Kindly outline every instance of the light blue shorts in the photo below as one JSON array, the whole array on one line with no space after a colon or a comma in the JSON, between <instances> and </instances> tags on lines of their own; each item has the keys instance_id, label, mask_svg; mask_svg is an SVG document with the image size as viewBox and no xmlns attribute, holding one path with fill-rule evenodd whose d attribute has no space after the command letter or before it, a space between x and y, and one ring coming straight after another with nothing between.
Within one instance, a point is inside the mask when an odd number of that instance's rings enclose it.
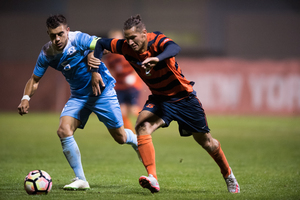
<instances>
[{"instance_id":1,"label":"light blue shorts","mask_svg":"<svg viewBox=\"0 0 300 200\"><path fill-rule=\"evenodd\" d=\"M110 89L109 91L105 91L102 95L95 97L91 97L77 98L71 97L65 105L63 109L60 117L65 116L70 116L77 119L81 122L79 128L83 129L91 113L94 112L97 116L100 121L103 122L108 129L118 128L122 126L123 124L122 116L119 103L117 97L116 93L114 89Z\"/></svg>"}]
</instances>

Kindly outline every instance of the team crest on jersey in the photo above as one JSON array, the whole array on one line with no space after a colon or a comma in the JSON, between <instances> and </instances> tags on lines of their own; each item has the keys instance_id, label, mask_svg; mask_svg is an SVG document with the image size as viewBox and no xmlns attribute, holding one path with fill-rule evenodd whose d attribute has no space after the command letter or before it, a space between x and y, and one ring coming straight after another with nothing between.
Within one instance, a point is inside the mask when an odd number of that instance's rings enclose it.
<instances>
[{"instance_id":1,"label":"team crest on jersey","mask_svg":"<svg viewBox=\"0 0 300 200\"><path fill-rule=\"evenodd\" d=\"M64 68L65 71L67 71L71 69L71 68L70 64L67 64Z\"/></svg>"},{"instance_id":2,"label":"team crest on jersey","mask_svg":"<svg viewBox=\"0 0 300 200\"><path fill-rule=\"evenodd\" d=\"M71 65L67 63L69 62L68 61L64 61L64 62L60 64L65 68L62 68L66 71L70 70L71 69Z\"/></svg>"},{"instance_id":3,"label":"team crest on jersey","mask_svg":"<svg viewBox=\"0 0 300 200\"><path fill-rule=\"evenodd\" d=\"M73 46L71 46L68 50L67 55L71 55L75 53L76 51L75 47Z\"/></svg>"},{"instance_id":4,"label":"team crest on jersey","mask_svg":"<svg viewBox=\"0 0 300 200\"><path fill-rule=\"evenodd\" d=\"M150 103L145 106L148 108L153 108L155 105L151 103Z\"/></svg>"}]
</instances>

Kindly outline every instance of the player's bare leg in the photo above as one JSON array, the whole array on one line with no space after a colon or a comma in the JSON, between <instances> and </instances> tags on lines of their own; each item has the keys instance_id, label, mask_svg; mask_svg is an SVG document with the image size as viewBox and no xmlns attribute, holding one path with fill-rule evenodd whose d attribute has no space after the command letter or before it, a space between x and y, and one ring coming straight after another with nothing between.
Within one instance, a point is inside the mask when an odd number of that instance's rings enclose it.
<instances>
[{"instance_id":1,"label":"player's bare leg","mask_svg":"<svg viewBox=\"0 0 300 200\"><path fill-rule=\"evenodd\" d=\"M110 133L116 142L120 144L128 144L132 146L132 147L136 152L140 160L141 160L139 151L138 150L137 137L133 132L132 130L128 129L124 129L124 126L121 126L121 127L114 129L108 129Z\"/></svg>"},{"instance_id":2,"label":"player's bare leg","mask_svg":"<svg viewBox=\"0 0 300 200\"><path fill-rule=\"evenodd\" d=\"M218 165L224 178L227 185L228 191L232 193L238 193L240 192L240 188L232 171L229 165L224 153L221 148L221 145L218 140L214 139L211 135L210 133L193 133L193 136L196 142L197 142L208 152Z\"/></svg>"},{"instance_id":3,"label":"player's bare leg","mask_svg":"<svg viewBox=\"0 0 300 200\"><path fill-rule=\"evenodd\" d=\"M117 143L122 144L126 143L127 137L124 127L124 126L121 127L113 129L108 129L108 131L109 131L111 135Z\"/></svg>"}]
</instances>

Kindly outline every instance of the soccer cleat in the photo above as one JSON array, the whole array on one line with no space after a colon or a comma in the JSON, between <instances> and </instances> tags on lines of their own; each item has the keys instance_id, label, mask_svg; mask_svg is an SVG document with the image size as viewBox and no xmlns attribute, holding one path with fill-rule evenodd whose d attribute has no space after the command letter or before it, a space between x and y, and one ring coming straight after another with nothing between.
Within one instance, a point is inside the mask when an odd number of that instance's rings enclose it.
<instances>
[{"instance_id":1,"label":"soccer cleat","mask_svg":"<svg viewBox=\"0 0 300 200\"><path fill-rule=\"evenodd\" d=\"M65 190L86 190L90 189L89 183L86 181L82 180L77 177L72 180L73 182L68 185L66 185L62 188Z\"/></svg>"},{"instance_id":2,"label":"soccer cleat","mask_svg":"<svg viewBox=\"0 0 300 200\"><path fill-rule=\"evenodd\" d=\"M158 182L155 177L154 178L152 174L148 174L150 175L148 177L144 176L141 176L139 179L139 184L144 188L150 189L151 193L155 193L160 191L160 188Z\"/></svg>"},{"instance_id":3,"label":"soccer cleat","mask_svg":"<svg viewBox=\"0 0 300 200\"><path fill-rule=\"evenodd\" d=\"M232 171L232 169L230 175L226 178L224 178L227 185L227 188L229 192L234 193L240 193L240 188L238 183Z\"/></svg>"}]
</instances>

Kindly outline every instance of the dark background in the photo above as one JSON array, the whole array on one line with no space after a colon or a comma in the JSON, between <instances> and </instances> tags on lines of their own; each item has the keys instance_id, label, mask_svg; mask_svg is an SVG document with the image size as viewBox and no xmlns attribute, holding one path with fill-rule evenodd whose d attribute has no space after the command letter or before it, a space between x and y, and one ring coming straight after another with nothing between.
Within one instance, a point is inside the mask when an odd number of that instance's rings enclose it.
<instances>
[{"instance_id":1,"label":"dark background","mask_svg":"<svg viewBox=\"0 0 300 200\"><path fill-rule=\"evenodd\" d=\"M125 20L133 15L140 14L149 32L160 31L173 39L182 49L178 57L191 58L236 58L250 60L268 59L275 60L300 59L300 0L251 0L247 1L231 0L155 0L148 1L144 0L41 0L0 0L0 22L1 26L0 37L0 92L3 96L0 100L0 110L6 111L15 110L20 101L25 83L29 79L42 46L49 40L46 30L45 21L50 14L64 14L72 31L79 30L94 35L105 37L108 31L112 29L121 29ZM31 104L35 110L60 110L65 101L65 97L61 102L54 103L51 97L64 94L68 98L68 88L65 84L63 76L51 69L47 71L41 87L35 96L39 96L39 102L43 102L47 106ZM50 88L56 88L54 93Z\"/></svg>"}]
</instances>

